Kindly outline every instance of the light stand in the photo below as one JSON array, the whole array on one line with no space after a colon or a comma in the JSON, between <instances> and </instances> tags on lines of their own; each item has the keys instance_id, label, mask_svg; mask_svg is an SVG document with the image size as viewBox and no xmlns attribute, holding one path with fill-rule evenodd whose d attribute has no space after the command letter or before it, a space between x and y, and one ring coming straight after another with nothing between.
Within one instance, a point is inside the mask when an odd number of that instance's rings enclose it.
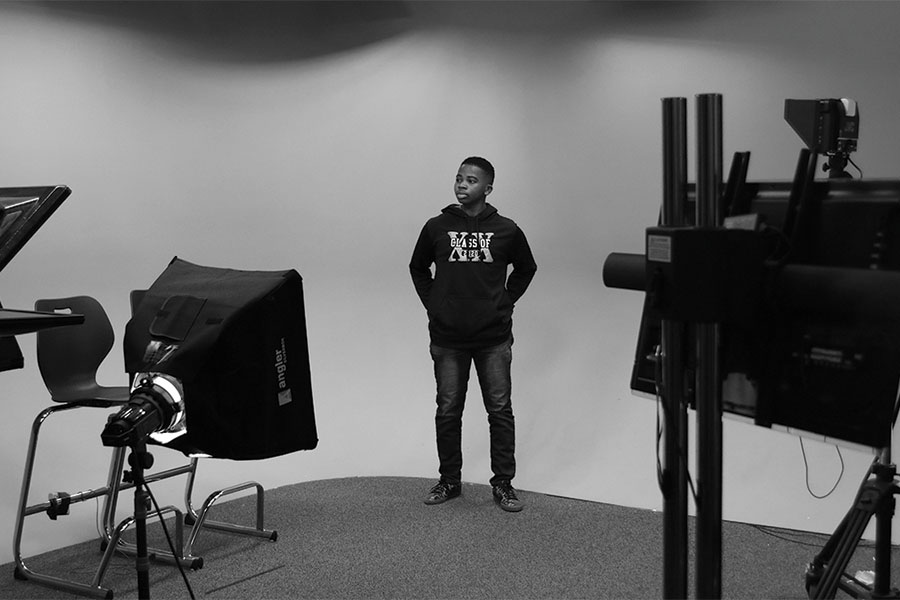
<instances>
[{"instance_id":1,"label":"light stand","mask_svg":"<svg viewBox=\"0 0 900 600\"><path fill-rule=\"evenodd\" d=\"M144 471L152 466L154 457L147 451L145 441L140 441L132 444L132 451L129 457L129 464L132 468L131 475L134 485L134 519L136 530L136 551L135 566L137 574L138 596L140 600L149 600L150 596L149 573L149 561L146 524L151 498L146 486Z\"/></svg>"},{"instance_id":2,"label":"light stand","mask_svg":"<svg viewBox=\"0 0 900 600\"><path fill-rule=\"evenodd\" d=\"M183 397L178 380L169 381L164 375L142 373L136 377L137 384L131 393L129 401L117 414L110 417L101 435L104 446L114 447L131 447L128 461L131 468L130 479L134 486L134 520L136 531L136 566L139 600L149 600L149 558L146 523L151 506L151 498L143 472L153 466L153 457L147 450L147 440L154 432L165 431L183 425Z\"/></svg>"}]
</instances>

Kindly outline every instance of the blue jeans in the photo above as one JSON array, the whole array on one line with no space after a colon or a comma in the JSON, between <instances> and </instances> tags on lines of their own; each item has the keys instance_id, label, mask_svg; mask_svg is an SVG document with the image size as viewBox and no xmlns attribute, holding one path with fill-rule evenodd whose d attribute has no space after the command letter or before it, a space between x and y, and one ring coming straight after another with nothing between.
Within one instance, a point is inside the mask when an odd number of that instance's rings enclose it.
<instances>
[{"instance_id":1,"label":"blue jeans","mask_svg":"<svg viewBox=\"0 0 900 600\"><path fill-rule=\"evenodd\" d=\"M489 422L491 466L493 473L490 484L512 480L515 475L515 428L511 400L511 354L512 339L501 344L481 349L463 350L444 348L431 344L430 350L433 361L437 388L436 433L441 480L451 483L461 482L462 456L462 418L471 366L474 362Z\"/></svg>"}]
</instances>

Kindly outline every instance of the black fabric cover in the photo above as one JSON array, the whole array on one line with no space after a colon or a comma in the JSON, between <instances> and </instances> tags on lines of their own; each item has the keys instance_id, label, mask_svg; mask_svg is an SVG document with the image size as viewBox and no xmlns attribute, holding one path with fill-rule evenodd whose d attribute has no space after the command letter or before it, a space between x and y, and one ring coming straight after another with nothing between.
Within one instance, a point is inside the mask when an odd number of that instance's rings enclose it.
<instances>
[{"instance_id":1,"label":"black fabric cover","mask_svg":"<svg viewBox=\"0 0 900 600\"><path fill-rule=\"evenodd\" d=\"M246 271L198 266L176 257L146 292L127 325L124 340L125 365L128 373L161 372L178 378L183 383L188 433L166 444L187 454L201 452L215 457L242 460L267 458L316 447L318 441L314 416L301 275L294 271Z\"/></svg>"}]
</instances>

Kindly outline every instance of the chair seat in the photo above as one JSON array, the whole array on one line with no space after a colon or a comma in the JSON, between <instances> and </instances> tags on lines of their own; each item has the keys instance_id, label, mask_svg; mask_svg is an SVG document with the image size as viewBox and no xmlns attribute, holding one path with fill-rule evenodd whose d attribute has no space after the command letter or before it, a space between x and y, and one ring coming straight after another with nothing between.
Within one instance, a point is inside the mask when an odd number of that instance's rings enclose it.
<instances>
[{"instance_id":1,"label":"chair seat","mask_svg":"<svg viewBox=\"0 0 900 600\"><path fill-rule=\"evenodd\" d=\"M129 399L130 393L130 388L126 386L88 386L78 389L55 390L51 397L51 401L59 403L75 403L86 406L112 406L126 403Z\"/></svg>"}]
</instances>

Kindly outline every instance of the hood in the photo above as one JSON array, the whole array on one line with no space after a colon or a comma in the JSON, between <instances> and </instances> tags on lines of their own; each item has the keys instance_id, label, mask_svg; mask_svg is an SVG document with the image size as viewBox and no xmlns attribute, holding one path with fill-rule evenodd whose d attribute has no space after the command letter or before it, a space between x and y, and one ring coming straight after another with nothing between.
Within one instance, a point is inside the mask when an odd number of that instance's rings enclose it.
<instances>
[{"instance_id":1,"label":"hood","mask_svg":"<svg viewBox=\"0 0 900 600\"><path fill-rule=\"evenodd\" d=\"M441 212L444 214L450 215L465 219L475 219L479 221L483 221L493 216L498 213L497 209L487 202L483 211L474 217L469 216L462 208L461 204L452 204L445 207Z\"/></svg>"}]
</instances>

